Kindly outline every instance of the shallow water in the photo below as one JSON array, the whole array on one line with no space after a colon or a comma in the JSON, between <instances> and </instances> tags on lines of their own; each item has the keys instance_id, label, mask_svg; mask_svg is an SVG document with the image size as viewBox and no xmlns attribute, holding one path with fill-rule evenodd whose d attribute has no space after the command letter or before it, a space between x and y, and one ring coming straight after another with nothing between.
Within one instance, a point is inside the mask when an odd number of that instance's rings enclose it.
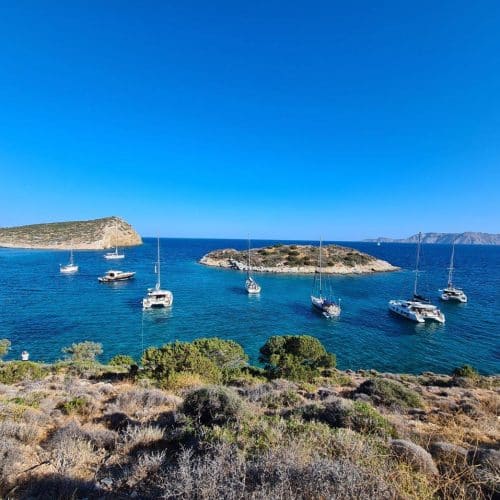
<instances>
[{"instance_id":1,"label":"shallow water","mask_svg":"<svg viewBox=\"0 0 500 500\"><path fill-rule=\"evenodd\" d=\"M139 357L143 346L156 345L175 340L190 340L202 336L217 336L239 341L256 363L259 348L270 335L304 333L316 336L336 355L340 368L369 368L417 373L427 370L446 372L461 364L470 363L485 373L498 373L500 366L500 331L497 313L499 309L500 246L457 246L455 257L456 270L455 281L469 296L469 304L439 304L446 316L446 324L417 325L394 316L387 309L388 299L409 297L413 287L415 246L402 244L344 243L404 268L399 272L360 276L340 276L331 278L331 284L342 301L342 314L339 319L327 320L311 309L309 298L312 284L312 276L255 275L262 288L261 296L248 296L244 289L245 273L204 267L198 264L197 259L210 250L229 247L244 249L247 243L243 240L162 239L162 285L174 292L174 304L171 311L142 311L141 301L147 289L155 284L156 239L145 239L144 246L125 249L126 258L118 263L104 260L102 251L75 252L75 261L80 267L79 274L66 276L59 273L59 264L68 262L68 252L0 249L0 338L9 338L13 344L9 358L19 358L23 349L29 350L32 360L52 361L61 358L61 348L83 340L103 342L105 360L120 352ZM423 245L421 291L438 302L438 289L446 284L450 247L446 245ZM129 282L107 285L98 283L96 278L111 267L137 271L136 278ZM253 246L262 246L276 242L255 241Z\"/></svg>"}]
</instances>

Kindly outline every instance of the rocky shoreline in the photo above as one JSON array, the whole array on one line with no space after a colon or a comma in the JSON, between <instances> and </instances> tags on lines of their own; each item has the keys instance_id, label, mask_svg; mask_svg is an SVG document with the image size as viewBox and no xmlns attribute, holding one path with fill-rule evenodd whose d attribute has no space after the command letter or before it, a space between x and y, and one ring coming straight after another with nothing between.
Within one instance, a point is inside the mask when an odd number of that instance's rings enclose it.
<instances>
[{"instance_id":1,"label":"rocky shoreline","mask_svg":"<svg viewBox=\"0 0 500 500\"><path fill-rule=\"evenodd\" d=\"M253 249L250 253L252 271L256 272L282 274L314 274L318 269L317 265L319 248L311 245L277 245ZM392 272L400 269L388 262L351 248L334 245L323 246L323 273L328 274L366 274L378 272ZM248 252L231 249L223 249L209 252L200 259L199 263L208 266L243 271L248 271Z\"/></svg>"},{"instance_id":2,"label":"rocky shoreline","mask_svg":"<svg viewBox=\"0 0 500 500\"><path fill-rule=\"evenodd\" d=\"M9 248L67 250L71 248L75 250L101 250L111 248L115 246L124 247L142 245L142 239L129 223L118 217L107 217L93 220L62 222L22 226L6 228L0 228L0 247Z\"/></svg>"}]
</instances>

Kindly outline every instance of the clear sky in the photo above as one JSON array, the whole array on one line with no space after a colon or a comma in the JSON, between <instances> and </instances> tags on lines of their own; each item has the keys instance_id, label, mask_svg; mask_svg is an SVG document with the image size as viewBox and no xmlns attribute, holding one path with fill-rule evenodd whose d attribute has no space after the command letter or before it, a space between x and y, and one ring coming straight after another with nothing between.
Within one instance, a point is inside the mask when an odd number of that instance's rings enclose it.
<instances>
[{"instance_id":1,"label":"clear sky","mask_svg":"<svg viewBox=\"0 0 500 500\"><path fill-rule=\"evenodd\" d=\"M272 1L83 1L13 1L0 3L0 226L121 215L145 235L204 237L283 238L349 240L380 236L402 237L421 231L475 231L500 232L500 2L494 1Z\"/></svg>"}]
</instances>

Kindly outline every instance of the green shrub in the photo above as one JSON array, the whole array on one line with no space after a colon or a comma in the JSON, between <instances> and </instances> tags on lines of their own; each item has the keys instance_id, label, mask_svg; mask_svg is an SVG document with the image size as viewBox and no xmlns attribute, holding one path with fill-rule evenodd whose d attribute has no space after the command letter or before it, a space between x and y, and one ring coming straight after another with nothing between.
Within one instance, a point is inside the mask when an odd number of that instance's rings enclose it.
<instances>
[{"instance_id":1,"label":"green shrub","mask_svg":"<svg viewBox=\"0 0 500 500\"><path fill-rule=\"evenodd\" d=\"M365 434L374 434L382 436L387 436L396 437L395 429L393 425L372 406L368 403L364 402L354 402L352 415L351 416L351 428L356 431Z\"/></svg>"},{"instance_id":2,"label":"green shrub","mask_svg":"<svg viewBox=\"0 0 500 500\"><path fill-rule=\"evenodd\" d=\"M112 366L125 367L129 367L135 364L135 360L130 356L120 354L115 356L107 363Z\"/></svg>"},{"instance_id":3,"label":"green shrub","mask_svg":"<svg viewBox=\"0 0 500 500\"><path fill-rule=\"evenodd\" d=\"M39 380L50 374L50 369L45 365L38 363L27 361L10 361L12 362L7 362L0 365L0 383L7 384L12 384L26 380Z\"/></svg>"},{"instance_id":4,"label":"green shrub","mask_svg":"<svg viewBox=\"0 0 500 500\"><path fill-rule=\"evenodd\" d=\"M59 404L58 407L60 409L67 415L77 414L84 415L89 414L89 409L91 405L90 401L86 398L82 396L78 396L66 401Z\"/></svg>"},{"instance_id":5,"label":"green shrub","mask_svg":"<svg viewBox=\"0 0 500 500\"><path fill-rule=\"evenodd\" d=\"M10 340L6 339L1 339L0 342L0 359L2 359L8 352L10 350L11 344Z\"/></svg>"},{"instance_id":6,"label":"green shrub","mask_svg":"<svg viewBox=\"0 0 500 500\"><path fill-rule=\"evenodd\" d=\"M331 368L335 367L336 360L334 355L327 352L319 340L313 337L305 335L296 335L294 336L274 336L269 338L265 344L261 347L259 360L265 364L265 368L271 376L275 377L301 381L308 381L319 375L321 368Z\"/></svg>"},{"instance_id":7,"label":"green shrub","mask_svg":"<svg viewBox=\"0 0 500 500\"><path fill-rule=\"evenodd\" d=\"M301 399L299 395L294 391L290 389L280 392L274 392L269 394L263 398L262 402L265 407L272 409L278 409L295 406Z\"/></svg>"},{"instance_id":8,"label":"green shrub","mask_svg":"<svg viewBox=\"0 0 500 500\"><path fill-rule=\"evenodd\" d=\"M229 388L218 386L211 386L191 391L185 398L182 408L184 414L194 419L195 421L204 425L219 425L238 420L241 416L243 411L242 401L236 393Z\"/></svg>"},{"instance_id":9,"label":"green shrub","mask_svg":"<svg viewBox=\"0 0 500 500\"><path fill-rule=\"evenodd\" d=\"M455 368L452 373L453 376L459 377L463 377L475 379L479 378L479 374L477 370L473 367L467 364L460 367Z\"/></svg>"},{"instance_id":10,"label":"green shrub","mask_svg":"<svg viewBox=\"0 0 500 500\"><path fill-rule=\"evenodd\" d=\"M360 385L356 391L358 393L363 393L369 395L377 403L387 406L393 406L402 408L421 407L423 406L422 400L418 393L406 387L399 382L381 378L374 378L367 380Z\"/></svg>"},{"instance_id":11,"label":"green shrub","mask_svg":"<svg viewBox=\"0 0 500 500\"><path fill-rule=\"evenodd\" d=\"M222 371L225 381L236 374L248 364L248 358L241 345L231 340L225 340L215 337L213 338L201 338L196 340L192 343L201 353L212 361Z\"/></svg>"},{"instance_id":12,"label":"green shrub","mask_svg":"<svg viewBox=\"0 0 500 500\"><path fill-rule=\"evenodd\" d=\"M210 383L216 383L222 381L222 373L219 367L210 359L203 355L195 345L185 342L173 342L165 345L159 348L150 348L145 351L141 360L145 375L163 383L168 383L169 377L178 372L192 373L200 375L204 380Z\"/></svg>"},{"instance_id":13,"label":"green shrub","mask_svg":"<svg viewBox=\"0 0 500 500\"><path fill-rule=\"evenodd\" d=\"M62 351L65 354L73 361L77 362L84 361L95 361L97 356L103 353L102 344L90 341L85 341L80 343L73 343L71 346L63 348Z\"/></svg>"}]
</instances>

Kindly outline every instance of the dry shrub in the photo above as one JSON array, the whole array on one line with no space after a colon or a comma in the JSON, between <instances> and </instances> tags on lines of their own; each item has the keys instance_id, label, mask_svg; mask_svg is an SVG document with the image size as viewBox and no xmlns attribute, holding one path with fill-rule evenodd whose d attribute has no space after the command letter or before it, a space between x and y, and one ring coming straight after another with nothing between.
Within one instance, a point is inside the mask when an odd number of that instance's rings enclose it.
<instances>
[{"instance_id":1,"label":"dry shrub","mask_svg":"<svg viewBox=\"0 0 500 500\"><path fill-rule=\"evenodd\" d=\"M188 372L175 372L169 376L169 377L164 383L164 387L177 393L181 393L185 390L200 387L206 385L207 381L200 375L196 373Z\"/></svg>"},{"instance_id":2,"label":"dry shrub","mask_svg":"<svg viewBox=\"0 0 500 500\"><path fill-rule=\"evenodd\" d=\"M3 436L0 440L0 482L3 489L9 482L9 478L21 469L23 468L24 456L22 449L17 441L10 437Z\"/></svg>"},{"instance_id":3,"label":"dry shrub","mask_svg":"<svg viewBox=\"0 0 500 500\"><path fill-rule=\"evenodd\" d=\"M148 477L153 476L158 473L166 458L166 451L160 451L158 452L148 452L140 454L127 479L127 485L131 487Z\"/></svg>"},{"instance_id":4,"label":"dry shrub","mask_svg":"<svg viewBox=\"0 0 500 500\"><path fill-rule=\"evenodd\" d=\"M103 450L97 450L87 439L69 437L56 441L50 452L50 462L59 474L68 475L78 477L88 477L89 474L98 463L102 461L104 455Z\"/></svg>"},{"instance_id":5,"label":"dry shrub","mask_svg":"<svg viewBox=\"0 0 500 500\"><path fill-rule=\"evenodd\" d=\"M102 493L93 481L87 481L69 477L63 474L47 474L49 475L39 476L34 475L27 478L22 482L18 484L17 496L21 498L57 500L79 499L92 498L103 498Z\"/></svg>"},{"instance_id":6,"label":"dry shrub","mask_svg":"<svg viewBox=\"0 0 500 500\"><path fill-rule=\"evenodd\" d=\"M114 403L107 408L107 411L113 413L122 412L130 416L141 419L149 416L164 409L166 407L174 407L179 403L176 397L166 394L162 391L157 389L144 389L136 388L118 395Z\"/></svg>"},{"instance_id":7,"label":"dry shrub","mask_svg":"<svg viewBox=\"0 0 500 500\"><path fill-rule=\"evenodd\" d=\"M76 439L84 440L89 442L97 449L102 449L111 450L115 448L118 438L117 433L99 426L91 424L84 427L82 427L73 421L65 426L58 429L52 435L47 444L51 448L57 448L64 445L67 440Z\"/></svg>"},{"instance_id":8,"label":"dry shrub","mask_svg":"<svg viewBox=\"0 0 500 500\"><path fill-rule=\"evenodd\" d=\"M123 438L122 451L128 454L144 448L149 448L153 445L164 439L164 431L160 428L155 426L147 425L145 426L140 426L128 427L123 434Z\"/></svg>"},{"instance_id":9,"label":"dry shrub","mask_svg":"<svg viewBox=\"0 0 500 500\"><path fill-rule=\"evenodd\" d=\"M8 419L0 422L0 436L3 438L12 438L26 444L33 444L38 442L40 428L36 425L30 424L23 422Z\"/></svg>"}]
</instances>

